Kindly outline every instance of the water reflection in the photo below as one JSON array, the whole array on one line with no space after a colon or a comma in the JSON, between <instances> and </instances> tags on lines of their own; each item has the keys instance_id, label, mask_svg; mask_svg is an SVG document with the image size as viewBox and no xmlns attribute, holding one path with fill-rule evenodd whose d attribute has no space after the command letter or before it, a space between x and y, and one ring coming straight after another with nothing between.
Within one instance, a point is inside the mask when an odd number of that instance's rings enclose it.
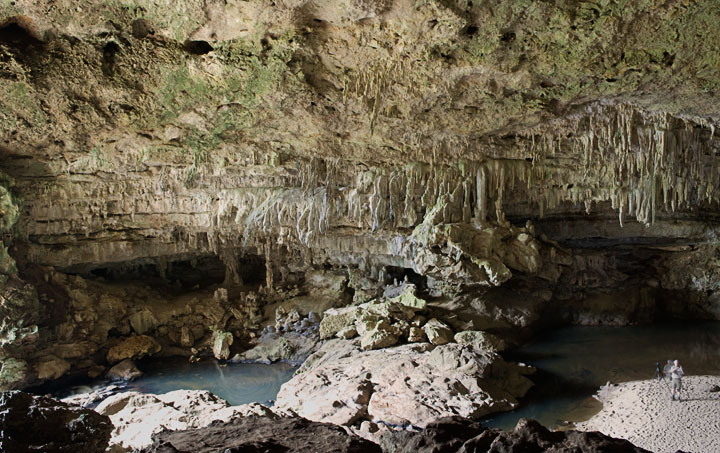
<instances>
[{"instance_id":1,"label":"water reflection","mask_svg":"<svg viewBox=\"0 0 720 453\"><path fill-rule=\"evenodd\" d=\"M679 359L687 375L720 374L720 322L678 322L676 323L626 327L584 327L576 326L559 329L507 355L508 359L528 363L538 368L539 372L532 380L537 384L523 403L523 407L513 412L493 416L483 421L489 426L507 429L514 427L519 418L535 418L545 425L553 427L562 426L565 421L581 421L587 419L600 409L600 404L590 397L599 387L609 381L614 383L653 378L658 361L661 369L668 359Z\"/></svg>"}]
</instances>

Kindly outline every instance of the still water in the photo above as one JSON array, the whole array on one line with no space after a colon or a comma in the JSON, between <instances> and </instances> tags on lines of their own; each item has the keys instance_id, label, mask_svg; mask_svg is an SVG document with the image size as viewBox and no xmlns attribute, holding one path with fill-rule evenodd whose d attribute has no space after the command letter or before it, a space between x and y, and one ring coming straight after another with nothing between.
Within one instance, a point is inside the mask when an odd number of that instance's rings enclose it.
<instances>
[{"instance_id":1,"label":"still water","mask_svg":"<svg viewBox=\"0 0 720 453\"><path fill-rule=\"evenodd\" d=\"M599 411L601 406L592 396L600 386L610 382L615 383L654 378L657 361L661 369L669 358L680 360L686 375L720 375L720 322L694 322L622 327L584 327L576 326L557 329L514 351L505 355L506 359L528 363L538 368L538 373L530 378L537 384L521 403L521 408L515 411L491 416L482 421L487 426L511 430L520 418L534 418L549 427L567 426L567 421L575 422L586 420Z\"/></svg>"},{"instance_id":2,"label":"still water","mask_svg":"<svg viewBox=\"0 0 720 453\"><path fill-rule=\"evenodd\" d=\"M286 363L266 364L230 364L222 365L213 360L207 360L191 364L187 359L179 358L158 360L145 360L138 363L138 368L144 372L143 377L122 385L121 391L135 391L159 394L181 389L188 390L207 390L235 405L247 404L253 402L268 403L275 399L282 384L291 378L296 368ZM57 397L64 397L97 389L107 385L108 381L96 382L81 386L74 386L53 392Z\"/></svg>"}]
</instances>

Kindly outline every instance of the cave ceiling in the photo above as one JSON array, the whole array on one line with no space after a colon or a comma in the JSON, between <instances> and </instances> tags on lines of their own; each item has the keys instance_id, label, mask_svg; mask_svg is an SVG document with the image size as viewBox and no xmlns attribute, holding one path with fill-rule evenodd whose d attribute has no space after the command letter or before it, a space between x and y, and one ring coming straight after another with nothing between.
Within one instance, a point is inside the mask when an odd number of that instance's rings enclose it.
<instances>
[{"instance_id":1,"label":"cave ceiling","mask_svg":"<svg viewBox=\"0 0 720 453\"><path fill-rule=\"evenodd\" d=\"M476 1L426 0L321 0L233 1L206 0L50 1L15 0L0 3L0 165L3 186L20 208L13 235L27 261L59 266L186 254L198 249L218 254L227 246L240 247L266 236L310 246L331 232L343 238L355 235L352 247L373 249L362 241L387 240L385 236L413 231L434 208L442 221L544 222L555 236L701 236L715 230L718 218L718 136L720 88L720 4L715 0Z\"/></svg>"}]
</instances>

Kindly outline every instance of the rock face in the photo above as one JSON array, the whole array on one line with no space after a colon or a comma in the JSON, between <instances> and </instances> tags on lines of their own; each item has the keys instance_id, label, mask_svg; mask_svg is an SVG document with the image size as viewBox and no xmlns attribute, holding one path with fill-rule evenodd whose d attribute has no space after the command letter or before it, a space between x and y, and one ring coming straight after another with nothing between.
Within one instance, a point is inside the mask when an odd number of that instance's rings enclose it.
<instances>
[{"instance_id":1,"label":"rock face","mask_svg":"<svg viewBox=\"0 0 720 453\"><path fill-rule=\"evenodd\" d=\"M54 452L71 452L104 453L108 445L113 427L108 417L88 409L66 404L48 397L38 397L19 391L5 391L0 394L0 448L5 452L14 452L21 453L33 451Z\"/></svg>"},{"instance_id":2,"label":"rock face","mask_svg":"<svg viewBox=\"0 0 720 453\"><path fill-rule=\"evenodd\" d=\"M447 452L470 453L483 452L500 453L542 451L615 452L642 453L648 451L634 446L626 440L616 439L596 432L562 431L552 432L533 420L521 419L513 431L505 432L485 428L480 424L458 418L449 417L430 424L422 432L397 432L387 431L382 434L380 441L383 451L401 453L436 453Z\"/></svg>"},{"instance_id":3,"label":"rock face","mask_svg":"<svg viewBox=\"0 0 720 453\"><path fill-rule=\"evenodd\" d=\"M365 419L399 425L411 424L422 427L436 419L455 414L467 417L479 417L489 413L511 409L517 405L517 397L523 396L532 384L523 374L530 373L531 369L507 363L494 353L472 349L458 344L436 346L426 343L410 344L379 350L362 351L359 340L352 341L335 339L327 342L305 362L292 379L283 385L277 397L276 406L312 420L348 425Z\"/></svg>"},{"instance_id":4,"label":"rock face","mask_svg":"<svg viewBox=\"0 0 720 453\"><path fill-rule=\"evenodd\" d=\"M553 323L627 323L667 316L720 318L720 278L718 254L720 83L717 79L720 13L715 0L687 2L499 2L382 0L350 1L179 0L174 2L67 0L17 0L0 6L0 231L0 387L9 389L70 373L83 373L143 354L232 356L263 328L263 307L318 297L322 309L375 300L396 280L412 279L424 293L450 304L457 319L445 319L452 331L533 328ZM390 321L367 319L355 328L366 350L404 341L411 330L396 317ZM610 291L632 294L632 303L614 303ZM350 339L354 330L347 325L326 330ZM427 329L433 343L442 343L450 333ZM398 303L421 311L412 298ZM147 336L156 344L135 344Z\"/></svg>"},{"instance_id":5,"label":"rock face","mask_svg":"<svg viewBox=\"0 0 720 453\"><path fill-rule=\"evenodd\" d=\"M202 453L229 452L279 452L358 453L382 453L381 448L373 443L345 432L342 428L331 424L311 422L300 418L282 418L274 420L262 417L245 417L222 423L216 422L205 428L180 432L166 432L153 436L153 445L141 451L147 453L168 453L182 451Z\"/></svg>"}]
</instances>

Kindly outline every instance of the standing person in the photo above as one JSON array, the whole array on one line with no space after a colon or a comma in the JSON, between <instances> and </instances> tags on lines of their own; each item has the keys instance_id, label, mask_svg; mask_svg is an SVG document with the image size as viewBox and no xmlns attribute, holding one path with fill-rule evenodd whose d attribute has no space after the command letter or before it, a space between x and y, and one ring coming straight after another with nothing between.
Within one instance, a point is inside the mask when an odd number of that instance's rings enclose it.
<instances>
[{"instance_id":1,"label":"standing person","mask_svg":"<svg viewBox=\"0 0 720 453\"><path fill-rule=\"evenodd\" d=\"M673 365L673 361L671 360L667 360L667 364L664 366L663 371L664 377L668 379L669 381L671 378L670 373L670 369L671 369Z\"/></svg>"},{"instance_id":2,"label":"standing person","mask_svg":"<svg viewBox=\"0 0 720 453\"><path fill-rule=\"evenodd\" d=\"M684 375L684 371L678 360L675 360L672 367L670 369L671 384L672 396L672 400L675 400L675 396L677 392L677 400L680 401L680 394L682 387L682 378Z\"/></svg>"}]
</instances>

